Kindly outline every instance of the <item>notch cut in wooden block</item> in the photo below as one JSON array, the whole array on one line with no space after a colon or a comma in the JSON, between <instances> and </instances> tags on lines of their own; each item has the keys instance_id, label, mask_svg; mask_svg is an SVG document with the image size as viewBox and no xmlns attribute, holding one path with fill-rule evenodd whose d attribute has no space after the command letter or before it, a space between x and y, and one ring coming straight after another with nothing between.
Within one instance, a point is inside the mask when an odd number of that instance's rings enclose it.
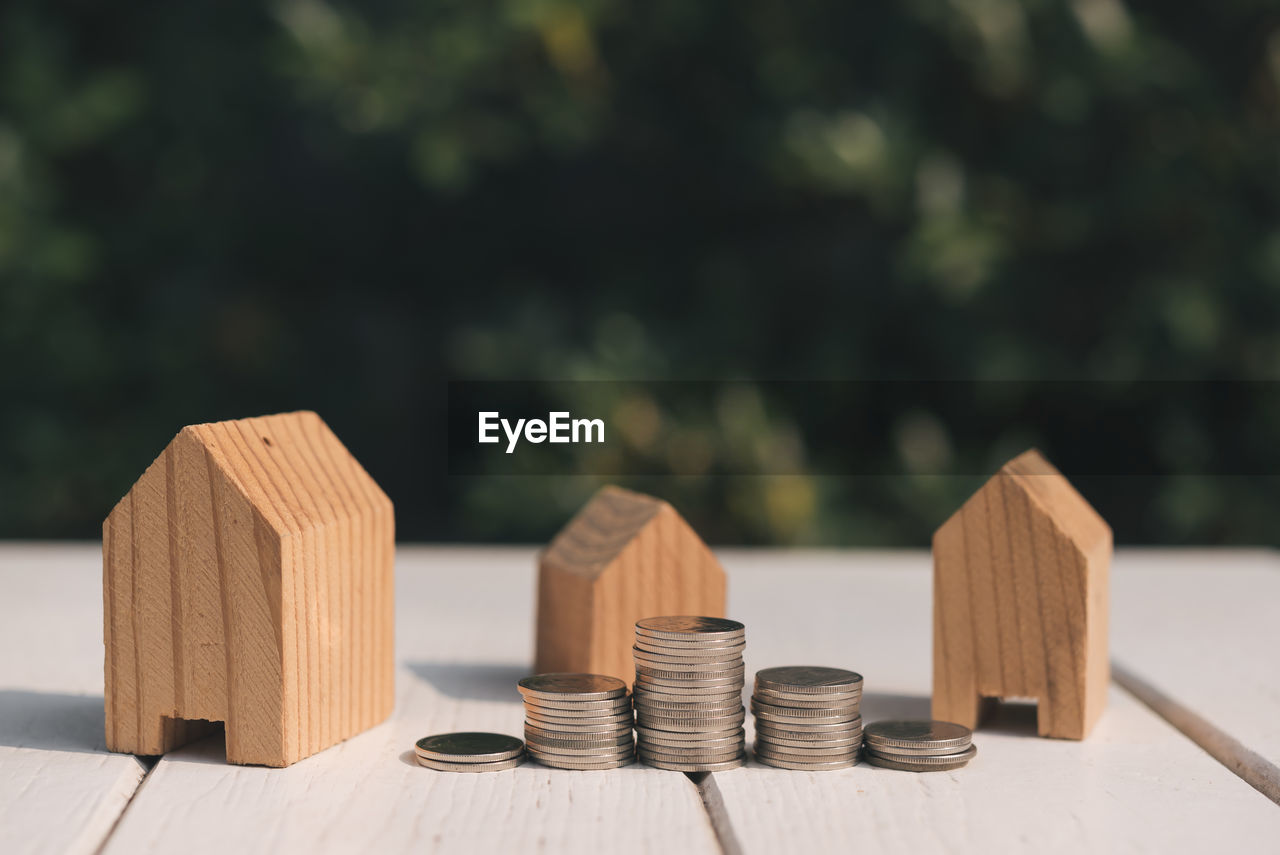
<instances>
[{"instance_id":1,"label":"notch cut in wooden block","mask_svg":"<svg viewBox=\"0 0 1280 855\"><path fill-rule=\"evenodd\" d=\"M596 493L541 554L539 565L536 668L538 672L586 672L616 676L630 684L635 676L632 653L636 620L661 615L725 616L726 583L724 571L707 546L670 504L664 501L609 485Z\"/></svg>"},{"instance_id":2,"label":"notch cut in wooden block","mask_svg":"<svg viewBox=\"0 0 1280 855\"><path fill-rule=\"evenodd\" d=\"M224 722L228 762L285 767L386 719L394 704L394 515L391 501L315 413L300 412L185 427L112 510L103 525L106 742L109 750L146 755L162 754L208 731L210 722Z\"/></svg>"},{"instance_id":3,"label":"notch cut in wooden block","mask_svg":"<svg viewBox=\"0 0 1280 855\"><path fill-rule=\"evenodd\" d=\"M1109 679L1108 644L1108 578L1112 547L1112 529L1058 471L1033 448L1009 462L936 531L933 538L934 583L933 717L975 727L979 724L981 700L989 698L1035 698L1039 735L1082 740L1094 726L1104 707Z\"/></svg>"}]
</instances>

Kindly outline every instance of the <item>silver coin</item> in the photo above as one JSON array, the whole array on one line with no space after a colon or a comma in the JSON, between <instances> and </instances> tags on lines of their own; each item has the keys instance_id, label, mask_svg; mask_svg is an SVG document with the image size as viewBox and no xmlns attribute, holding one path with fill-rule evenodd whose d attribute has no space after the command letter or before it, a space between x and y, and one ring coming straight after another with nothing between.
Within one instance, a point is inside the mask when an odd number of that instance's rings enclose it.
<instances>
[{"instance_id":1,"label":"silver coin","mask_svg":"<svg viewBox=\"0 0 1280 855\"><path fill-rule=\"evenodd\" d=\"M544 766L563 770L588 771L606 770L619 768L635 763L635 756L628 757L605 761L577 761L566 758L555 758L545 757L535 758L536 762Z\"/></svg>"},{"instance_id":2,"label":"silver coin","mask_svg":"<svg viewBox=\"0 0 1280 855\"><path fill-rule=\"evenodd\" d=\"M637 746L637 754L643 757L669 761L688 762L694 759L705 762L717 762L731 759L746 752L745 741L734 744L705 746L690 744L674 746L655 745Z\"/></svg>"},{"instance_id":3,"label":"silver coin","mask_svg":"<svg viewBox=\"0 0 1280 855\"><path fill-rule=\"evenodd\" d=\"M673 734L658 732L653 735L636 734L636 745L643 745L660 750L667 750L671 748L686 748L692 745L698 745L707 748L723 747L732 744L745 743L745 731L741 728L735 731L727 731L710 736L703 734L697 734L698 739L684 739L672 737L686 737L692 734Z\"/></svg>"},{"instance_id":4,"label":"silver coin","mask_svg":"<svg viewBox=\"0 0 1280 855\"><path fill-rule=\"evenodd\" d=\"M655 692L647 690L637 690L635 704L710 703L742 703L742 692L733 690L709 692L698 690L693 690L670 692Z\"/></svg>"},{"instance_id":5,"label":"silver coin","mask_svg":"<svg viewBox=\"0 0 1280 855\"><path fill-rule=\"evenodd\" d=\"M758 741L774 745L785 751L801 749L810 749L833 748L852 749L862 747L863 743L860 734L851 738L820 740L806 740L792 739L786 736L778 736L760 733L757 729L755 736Z\"/></svg>"},{"instance_id":6,"label":"silver coin","mask_svg":"<svg viewBox=\"0 0 1280 855\"><path fill-rule=\"evenodd\" d=\"M606 760L617 759L627 756L631 756L635 750L635 746L624 746L616 750L591 754L574 753L549 749L535 748L531 747L528 752L529 756L572 760L601 762Z\"/></svg>"},{"instance_id":7,"label":"silver coin","mask_svg":"<svg viewBox=\"0 0 1280 855\"><path fill-rule=\"evenodd\" d=\"M560 756L586 756L609 757L632 752L635 747L634 740L620 743L599 745L592 748L573 748L563 747L550 743L542 743L532 740L527 747L527 751Z\"/></svg>"},{"instance_id":8,"label":"silver coin","mask_svg":"<svg viewBox=\"0 0 1280 855\"><path fill-rule=\"evenodd\" d=\"M726 751L709 752L691 751L681 751L677 749L676 753L657 752L641 750L637 750L637 757L643 762L647 763L654 761L673 763L715 763L731 761L739 757L743 752L739 747Z\"/></svg>"},{"instance_id":9,"label":"silver coin","mask_svg":"<svg viewBox=\"0 0 1280 855\"><path fill-rule=\"evenodd\" d=\"M859 758L855 757L832 762L792 761L766 755L756 754L756 760L763 764L778 768L795 771L831 771L854 767L858 762Z\"/></svg>"},{"instance_id":10,"label":"silver coin","mask_svg":"<svg viewBox=\"0 0 1280 855\"><path fill-rule=\"evenodd\" d=\"M636 729L637 738L651 739L680 742L707 741L726 738L742 738L745 730L740 726L727 728L720 731L687 732L662 730L644 726L643 722L639 723Z\"/></svg>"},{"instance_id":11,"label":"silver coin","mask_svg":"<svg viewBox=\"0 0 1280 855\"><path fill-rule=\"evenodd\" d=\"M683 746L673 747L664 746L637 748L636 755L644 761L655 760L669 762L719 762L731 760L745 753L745 745L740 744L721 748L703 749Z\"/></svg>"},{"instance_id":12,"label":"silver coin","mask_svg":"<svg viewBox=\"0 0 1280 855\"><path fill-rule=\"evenodd\" d=\"M539 715L560 718L604 718L630 714L632 707L629 698L627 703L608 708L575 709L560 707L551 707L529 702L525 702L525 710Z\"/></svg>"},{"instance_id":13,"label":"silver coin","mask_svg":"<svg viewBox=\"0 0 1280 855\"><path fill-rule=\"evenodd\" d=\"M849 692L862 688L863 680L862 675L844 669L815 666L785 666L763 669L756 673L756 686L789 692L822 694L834 691L841 692Z\"/></svg>"},{"instance_id":14,"label":"silver coin","mask_svg":"<svg viewBox=\"0 0 1280 855\"><path fill-rule=\"evenodd\" d=\"M776 723L757 718L755 727L758 731L782 733L791 735L795 738L804 738L808 735L814 735L814 738L837 733L848 733L861 730L861 718L856 718L849 721L833 723L815 723L807 721L799 724L793 723Z\"/></svg>"},{"instance_id":15,"label":"silver coin","mask_svg":"<svg viewBox=\"0 0 1280 855\"><path fill-rule=\"evenodd\" d=\"M741 726L745 719L745 711L737 714L718 716L712 716L699 719L692 719L674 718L662 716L646 716L641 718L638 723L650 728L669 731L692 732L700 732L720 730Z\"/></svg>"},{"instance_id":16,"label":"silver coin","mask_svg":"<svg viewBox=\"0 0 1280 855\"><path fill-rule=\"evenodd\" d=\"M691 714L678 712L648 713L639 716L637 723L657 729L672 729L678 727L700 731L710 729L723 729L743 726L746 714L732 710L725 710L716 713L700 712Z\"/></svg>"},{"instance_id":17,"label":"silver coin","mask_svg":"<svg viewBox=\"0 0 1280 855\"><path fill-rule=\"evenodd\" d=\"M878 744L869 744L870 748L880 755L893 759L909 760L918 757L953 756L965 750L954 747L933 748L921 747L887 746Z\"/></svg>"},{"instance_id":18,"label":"silver coin","mask_svg":"<svg viewBox=\"0 0 1280 855\"><path fill-rule=\"evenodd\" d=\"M860 731L853 735L842 738L795 739L788 735L778 735L763 733L757 727L756 736L758 741L765 741L772 745L799 748L809 747L852 748L860 747L863 741Z\"/></svg>"},{"instance_id":19,"label":"silver coin","mask_svg":"<svg viewBox=\"0 0 1280 855\"><path fill-rule=\"evenodd\" d=\"M636 674L634 686L650 685L660 687L664 686L685 688L700 689L713 689L718 685L723 689L729 686L737 686L740 690L746 686L745 667L735 666L726 669L726 673L704 673L688 671L672 671L668 668L652 668L641 662L635 664Z\"/></svg>"},{"instance_id":20,"label":"silver coin","mask_svg":"<svg viewBox=\"0 0 1280 855\"><path fill-rule=\"evenodd\" d=\"M637 716L646 714L681 716L690 715L723 714L743 709L740 698L733 697L725 700L713 702L665 702L647 701L637 704L635 708Z\"/></svg>"},{"instance_id":21,"label":"silver coin","mask_svg":"<svg viewBox=\"0 0 1280 855\"><path fill-rule=\"evenodd\" d=\"M861 749L857 746L850 746L834 748L797 748L777 745L757 739L753 746L757 756L764 754L777 757L781 759L799 761L806 760L833 761L839 759L846 759L856 756Z\"/></svg>"},{"instance_id":22,"label":"silver coin","mask_svg":"<svg viewBox=\"0 0 1280 855\"><path fill-rule=\"evenodd\" d=\"M724 681L727 685L731 682L741 686L745 685L744 676L744 667L742 663L730 663L711 669L669 665L657 666L642 662L635 662L636 680L653 680L683 685L698 681Z\"/></svg>"},{"instance_id":23,"label":"silver coin","mask_svg":"<svg viewBox=\"0 0 1280 855\"><path fill-rule=\"evenodd\" d=\"M638 675L634 684L634 696L655 695L675 695L700 700L707 696L726 695L742 696L745 688L741 676L707 681L701 679L693 680L664 680L643 675Z\"/></svg>"},{"instance_id":24,"label":"silver coin","mask_svg":"<svg viewBox=\"0 0 1280 855\"><path fill-rule=\"evenodd\" d=\"M633 640L654 647L677 648L687 650L694 650L706 648L730 648L745 645L746 638L744 633L740 633L730 636L688 636L681 638L658 636L638 630Z\"/></svg>"},{"instance_id":25,"label":"silver coin","mask_svg":"<svg viewBox=\"0 0 1280 855\"><path fill-rule=\"evenodd\" d=\"M526 695L523 699L524 705L547 709L588 710L602 710L606 711L624 708L631 703L629 696L596 700L577 700L571 695L562 695L555 698L536 697Z\"/></svg>"},{"instance_id":26,"label":"silver coin","mask_svg":"<svg viewBox=\"0 0 1280 855\"><path fill-rule=\"evenodd\" d=\"M646 746L660 750L678 747L686 747L692 743L706 749L712 749L744 744L745 732L740 729L730 735L711 739L701 738L696 741L685 739L674 739L668 734L646 736L638 734L636 738L636 746Z\"/></svg>"},{"instance_id":27,"label":"silver coin","mask_svg":"<svg viewBox=\"0 0 1280 855\"><path fill-rule=\"evenodd\" d=\"M833 713L822 717L812 716L798 716L787 714L780 714L764 711L753 706L752 711L756 719L777 724L804 726L822 724L838 724L861 719L857 711Z\"/></svg>"},{"instance_id":28,"label":"silver coin","mask_svg":"<svg viewBox=\"0 0 1280 855\"><path fill-rule=\"evenodd\" d=\"M853 747L863 745L861 733L856 731L848 734L825 735L818 739L795 738L789 733L765 732L756 727L755 732L756 739L778 745L798 748L805 747Z\"/></svg>"},{"instance_id":29,"label":"silver coin","mask_svg":"<svg viewBox=\"0 0 1280 855\"><path fill-rule=\"evenodd\" d=\"M843 693L836 695L788 695L784 693L774 693L762 690L756 686L752 696L761 701L779 706L796 707L857 706L861 699L861 692L853 693Z\"/></svg>"},{"instance_id":30,"label":"silver coin","mask_svg":"<svg viewBox=\"0 0 1280 855\"><path fill-rule=\"evenodd\" d=\"M753 697L750 703L752 709L778 716L787 716L793 718L804 718L823 719L841 716L854 716L859 715L859 704L850 705L821 707L797 707L779 706L774 704L764 703Z\"/></svg>"},{"instance_id":31,"label":"silver coin","mask_svg":"<svg viewBox=\"0 0 1280 855\"><path fill-rule=\"evenodd\" d=\"M960 751L971 742L972 733L969 728L950 722L927 720L888 720L875 722L866 727L864 735L868 743L889 746L942 748L953 747Z\"/></svg>"},{"instance_id":32,"label":"silver coin","mask_svg":"<svg viewBox=\"0 0 1280 855\"><path fill-rule=\"evenodd\" d=\"M665 678L637 673L635 684L638 691L673 692L677 693L702 691L719 693L732 692L740 695L745 687L741 674L724 678L705 679L700 677L696 679Z\"/></svg>"},{"instance_id":33,"label":"silver coin","mask_svg":"<svg viewBox=\"0 0 1280 855\"><path fill-rule=\"evenodd\" d=\"M637 712L638 720L651 724L660 721L667 720L691 723L705 721L709 719L716 720L727 718L734 718L740 722L746 717L742 714L742 706L728 707L715 710L645 710Z\"/></svg>"},{"instance_id":34,"label":"silver coin","mask_svg":"<svg viewBox=\"0 0 1280 855\"><path fill-rule=\"evenodd\" d=\"M722 739L694 742L687 742L671 744L657 743L645 739L637 743L637 749L653 754L686 755L690 753L714 754L734 753L745 749L745 740L740 737L733 739Z\"/></svg>"},{"instance_id":35,"label":"silver coin","mask_svg":"<svg viewBox=\"0 0 1280 855\"><path fill-rule=\"evenodd\" d=\"M590 728L559 728L526 721L524 729L526 741L530 739L546 738L573 739L586 742L588 736L599 736L603 741L611 738L624 736L632 731L632 725L612 726L598 728L594 726Z\"/></svg>"},{"instance_id":36,"label":"silver coin","mask_svg":"<svg viewBox=\"0 0 1280 855\"><path fill-rule=\"evenodd\" d=\"M607 757L627 754L634 750L634 744L628 743L619 744L614 751L603 751L599 748L564 748L531 741L528 745L528 751L532 754L541 754L555 756L576 757Z\"/></svg>"},{"instance_id":37,"label":"silver coin","mask_svg":"<svg viewBox=\"0 0 1280 855\"><path fill-rule=\"evenodd\" d=\"M581 742L591 742L590 737L599 737L599 741L606 742L615 739L619 739L631 732L631 726L613 728L607 731L564 731L550 730L525 722L525 741L552 740L557 740Z\"/></svg>"},{"instance_id":38,"label":"silver coin","mask_svg":"<svg viewBox=\"0 0 1280 855\"><path fill-rule=\"evenodd\" d=\"M744 753L728 761L713 763L697 763L675 762L652 759L641 759L642 764L665 770L683 772L709 772L726 771L743 766L747 758Z\"/></svg>"},{"instance_id":39,"label":"silver coin","mask_svg":"<svg viewBox=\"0 0 1280 855\"><path fill-rule=\"evenodd\" d=\"M518 738L502 734L479 732L459 732L434 735L422 738L415 743L415 750L419 757L447 762L496 762L518 757L524 748L524 743Z\"/></svg>"},{"instance_id":40,"label":"silver coin","mask_svg":"<svg viewBox=\"0 0 1280 855\"><path fill-rule=\"evenodd\" d=\"M637 661L651 661L659 663L690 664L719 663L732 662L736 664L743 661L742 650L721 652L717 651L706 652L692 651L687 653L672 651L649 651L633 645L633 658Z\"/></svg>"},{"instance_id":41,"label":"silver coin","mask_svg":"<svg viewBox=\"0 0 1280 855\"><path fill-rule=\"evenodd\" d=\"M563 700L567 694L579 700L598 700L622 697L627 694L627 687L624 681L614 677L602 675L581 673L547 673L526 677L518 682L518 688L522 695L529 697Z\"/></svg>"},{"instance_id":42,"label":"silver coin","mask_svg":"<svg viewBox=\"0 0 1280 855\"><path fill-rule=\"evenodd\" d=\"M729 641L693 641L675 641L654 639L638 635L634 642L634 647L647 652L659 654L674 655L740 655L745 647L745 638Z\"/></svg>"},{"instance_id":43,"label":"silver coin","mask_svg":"<svg viewBox=\"0 0 1280 855\"><path fill-rule=\"evenodd\" d=\"M446 762L418 756L417 761L422 766L439 771L476 773L483 772L501 771L514 768L522 763L524 758L520 756L505 760L490 762Z\"/></svg>"},{"instance_id":44,"label":"silver coin","mask_svg":"<svg viewBox=\"0 0 1280 855\"><path fill-rule=\"evenodd\" d=\"M524 729L526 740L531 732L536 736L567 741L599 742L614 739L626 738L631 734L633 725L624 725L608 730L601 731L585 730L551 730L540 727L537 723L530 722L526 719Z\"/></svg>"},{"instance_id":45,"label":"silver coin","mask_svg":"<svg viewBox=\"0 0 1280 855\"><path fill-rule=\"evenodd\" d=\"M740 705L714 711L694 711L692 715L681 711L646 711L637 715L637 724L662 729L665 723L676 724L699 722L712 725L721 724L720 730L734 722L733 726L741 726L746 717L746 710Z\"/></svg>"},{"instance_id":46,"label":"silver coin","mask_svg":"<svg viewBox=\"0 0 1280 855\"><path fill-rule=\"evenodd\" d=\"M690 741L706 738L720 738L742 727L742 721L730 720L729 724L718 723L713 725L703 725L695 723L675 723L665 722L653 725L652 729L669 734L685 734L691 737Z\"/></svg>"},{"instance_id":47,"label":"silver coin","mask_svg":"<svg viewBox=\"0 0 1280 855\"><path fill-rule=\"evenodd\" d=\"M691 708L702 705L744 707L740 694L707 696L687 695L688 696L647 695L637 703L637 708L651 709L674 708L672 709Z\"/></svg>"},{"instance_id":48,"label":"silver coin","mask_svg":"<svg viewBox=\"0 0 1280 855\"><path fill-rule=\"evenodd\" d=\"M653 637L679 640L688 639L735 638L745 633L745 624L730 619L700 616L659 616L638 620L635 625L636 633Z\"/></svg>"},{"instance_id":49,"label":"silver coin","mask_svg":"<svg viewBox=\"0 0 1280 855\"><path fill-rule=\"evenodd\" d=\"M675 639L654 637L638 632L633 640L633 644L645 648L651 648L652 652L681 655L699 655L720 652L728 654L739 653L745 647L746 639L744 634L729 638L701 638Z\"/></svg>"},{"instance_id":50,"label":"silver coin","mask_svg":"<svg viewBox=\"0 0 1280 855\"><path fill-rule=\"evenodd\" d=\"M587 733L583 736L578 736L573 733L564 733L560 736L538 736L532 735L526 740L529 744L566 750L577 749L596 751L612 749L626 745L631 745L635 740L635 734L629 731L619 736L615 736L611 732L604 736L597 733Z\"/></svg>"},{"instance_id":51,"label":"silver coin","mask_svg":"<svg viewBox=\"0 0 1280 855\"><path fill-rule=\"evenodd\" d=\"M667 671L683 675L693 672L733 672L743 667L742 659L683 662L672 659L663 659L635 654L633 658L636 666L644 668L648 671Z\"/></svg>"},{"instance_id":52,"label":"silver coin","mask_svg":"<svg viewBox=\"0 0 1280 855\"><path fill-rule=\"evenodd\" d=\"M971 745L968 749L952 755L907 758L880 755L868 748L864 752L864 756L868 762L874 765L895 770L919 772L928 771L946 771L959 768L967 764L976 754L976 747Z\"/></svg>"},{"instance_id":53,"label":"silver coin","mask_svg":"<svg viewBox=\"0 0 1280 855\"><path fill-rule=\"evenodd\" d=\"M735 680L741 685L744 672L743 666L739 665L726 669L721 668L709 669L691 668L687 670L681 670L670 667L662 668L656 668L637 662L635 666L637 677L654 678L658 680L675 682L678 686L679 681L724 681Z\"/></svg>"},{"instance_id":54,"label":"silver coin","mask_svg":"<svg viewBox=\"0 0 1280 855\"><path fill-rule=\"evenodd\" d=\"M741 683L743 676L741 664L723 663L713 663L705 666L670 663L658 663L636 660L635 665L638 675L656 677L660 679L677 680L736 679Z\"/></svg>"},{"instance_id":55,"label":"silver coin","mask_svg":"<svg viewBox=\"0 0 1280 855\"><path fill-rule=\"evenodd\" d=\"M556 715L549 715L529 709L525 709L525 720L554 725L561 725L572 728L581 726L585 727L593 725L615 725L632 720L632 712L629 710L622 713L588 717L564 717Z\"/></svg>"},{"instance_id":56,"label":"silver coin","mask_svg":"<svg viewBox=\"0 0 1280 855\"><path fill-rule=\"evenodd\" d=\"M637 653L632 656L634 664L650 670L675 671L684 674L695 671L734 671L743 666L743 661L740 657L704 660L691 658L683 660L675 657L663 658L646 654L642 655Z\"/></svg>"},{"instance_id":57,"label":"silver coin","mask_svg":"<svg viewBox=\"0 0 1280 855\"><path fill-rule=\"evenodd\" d=\"M605 729L624 725L634 721L633 716L630 712L623 714L595 719L575 718L563 718L551 716L545 716L526 711L525 722L544 729L564 729L589 731L593 729Z\"/></svg>"},{"instance_id":58,"label":"silver coin","mask_svg":"<svg viewBox=\"0 0 1280 855\"><path fill-rule=\"evenodd\" d=\"M649 708L696 709L701 707L710 708L727 706L744 707L741 694L726 694L709 696L692 694L656 695L644 693L637 700L634 708Z\"/></svg>"}]
</instances>

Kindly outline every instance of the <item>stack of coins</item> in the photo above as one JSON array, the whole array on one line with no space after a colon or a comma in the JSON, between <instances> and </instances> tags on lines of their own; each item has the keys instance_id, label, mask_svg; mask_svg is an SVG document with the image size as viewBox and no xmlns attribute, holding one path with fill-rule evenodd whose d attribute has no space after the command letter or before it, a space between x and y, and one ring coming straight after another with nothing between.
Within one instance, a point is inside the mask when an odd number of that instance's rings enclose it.
<instances>
[{"instance_id":1,"label":"stack of coins","mask_svg":"<svg viewBox=\"0 0 1280 855\"><path fill-rule=\"evenodd\" d=\"M859 710L863 679L858 673L841 669L813 666L786 666L757 671L751 706L755 719L755 756L759 762L785 769L818 771L850 767L857 763L862 742L862 720Z\"/></svg>"},{"instance_id":2,"label":"stack of coins","mask_svg":"<svg viewBox=\"0 0 1280 855\"><path fill-rule=\"evenodd\" d=\"M865 751L868 762L877 766L905 771L944 771L963 767L976 753L976 747L971 744L972 731L961 725L948 722L924 720L877 721L865 729Z\"/></svg>"},{"instance_id":3,"label":"stack of coins","mask_svg":"<svg viewBox=\"0 0 1280 855\"><path fill-rule=\"evenodd\" d=\"M525 678L517 684L525 702L525 736L528 754L543 765L561 769L586 770L612 769L633 763L635 754L632 709L625 682L617 678L594 674L550 673Z\"/></svg>"},{"instance_id":4,"label":"stack of coins","mask_svg":"<svg viewBox=\"0 0 1280 855\"><path fill-rule=\"evenodd\" d=\"M513 768L522 762L524 753L524 743L517 738L501 734L478 732L462 732L429 736L417 741L415 751L419 764L440 771L465 772L499 771Z\"/></svg>"},{"instance_id":5,"label":"stack of coins","mask_svg":"<svg viewBox=\"0 0 1280 855\"><path fill-rule=\"evenodd\" d=\"M639 757L643 763L659 768L683 772L716 771L734 768L745 763L742 693L744 677L745 626L741 623L727 619L687 616L645 618L637 622L634 655L636 677L634 693Z\"/></svg>"}]
</instances>

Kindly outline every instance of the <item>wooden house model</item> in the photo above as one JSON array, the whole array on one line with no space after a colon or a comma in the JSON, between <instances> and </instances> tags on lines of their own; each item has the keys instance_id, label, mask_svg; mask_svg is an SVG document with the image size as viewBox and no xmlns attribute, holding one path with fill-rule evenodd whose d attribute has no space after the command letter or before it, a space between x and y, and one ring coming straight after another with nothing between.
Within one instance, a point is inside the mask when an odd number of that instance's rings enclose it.
<instances>
[{"instance_id":1,"label":"wooden house model","mask_svg":"<svg viewBox=\"0 0 1280 855\"><path fill-rule=\"evenodd\" d=\"M614 676L631 683L634 677L632 650L635 637L634 623L641 618L665 615L725 616L726 576L712 552L668 502L616 487L601 489L554 539L540 557L537 615L536 668L538 672L587 672Z\"/></svg>"},{"instance_id":2,"label":"wooden house model","mask_svg":"<svg viewBox=\"0 0 1280 855\"><path fill-rule=\"evenodd\" d=\"M314 412L294 413L189 426L181 430L111 512L103 525L106 742L109 750L146 755L162 754L224 723L228 762L284 767L383 721L393 708L393 508L390 500Z\"/></svg>"},{"instance_id":3,"label":"wooden house model","mask_svg":"<svg viewBox=\"0 0 1280 855\"><path fill-rule=\"evenodd\" d=\"M1108 578L1113 536L1108 525L1063 476L1034 449L1010 461L937 530L933 538L934 580L933 717L976 727L984 698L1033 699L1037 702L1037 729L1041 736L1084 739L1104 709L1109 679L1108 646Z\"/></svg>"}]
</instances>

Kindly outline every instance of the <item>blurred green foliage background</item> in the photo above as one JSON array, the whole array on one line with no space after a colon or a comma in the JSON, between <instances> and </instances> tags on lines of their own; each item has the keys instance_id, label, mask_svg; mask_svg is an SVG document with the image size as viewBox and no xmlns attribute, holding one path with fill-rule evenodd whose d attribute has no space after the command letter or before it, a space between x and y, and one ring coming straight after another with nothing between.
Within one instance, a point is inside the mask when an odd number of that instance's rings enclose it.
<instances>
[{"instance_id":1,"label":"blurred green foliage background","mask_svg":"<svg viewBox=\"0 0 1280 855\"><path fill-rule=\"evenodd\" d=\"M600 478L449 476L441 459L448 379L1277 379L1280 369L1280 17L1273 2L1127 3L1122 0L907 0L897 4L525 0L103 4L13 0L0 9L0 536L97 537L101 519L182 424L306 407L319 411L396 501L402 539L545 540ZM706 419L670 427L654 400L628 399L613 414L631 451L677 471L628 482L673 500L712 542L918 545L976 484L974 477L839 478L808 458L799 414L770 411L768 394L738 387ZM1097 478L1080 485L1125 542L1278 543L1280 449L1258 462L1259 476L1214 477L1211 450L1242 421L1273 424L1277 413L1198 410L1147 422L1133 443L1166 457L1160 478ZM924 473L987 471L1020 442L1088 460L1087 435L980 437L923 409L886 419L881 445L844 453L897 455ZM798 475L741 478L759 454L794 456ZM1177 468L1184 448L1210 450L1194 473Z\"/></svg>"}]
</instances>

